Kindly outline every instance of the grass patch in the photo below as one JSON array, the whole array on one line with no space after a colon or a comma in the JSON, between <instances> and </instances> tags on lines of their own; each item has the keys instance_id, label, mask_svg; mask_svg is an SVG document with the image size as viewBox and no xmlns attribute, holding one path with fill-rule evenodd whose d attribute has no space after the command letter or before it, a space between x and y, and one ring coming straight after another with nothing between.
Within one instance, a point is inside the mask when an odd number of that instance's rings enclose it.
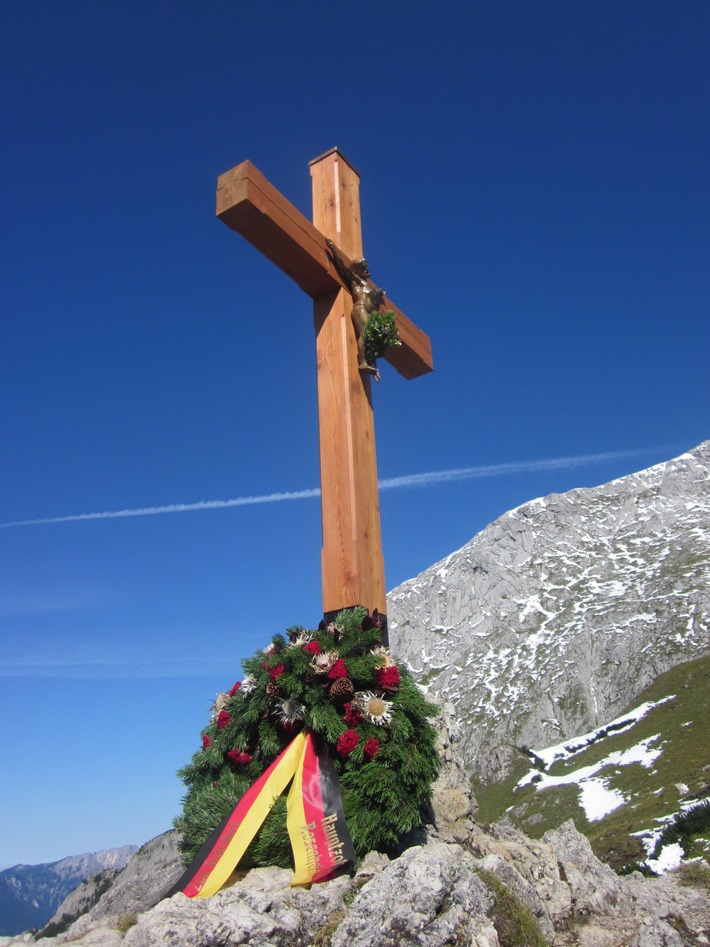
<instances>
[{"instance_id":1,"label":"grass patch","mask_svg":"<svg viewBox=\"0 0 710 947\"><path fill-rule=\"evenodd\" d=\"M425 674L417 678L417 683L421 686L427 686L437 679L443 669L441 668L434 668L428 670Z\"/></svg>"},{"instance_id":2,"label":"grass patch","mask_svg":"<svg viewBox=\"0 0 710 947\"><path fill-rule=\"evenodd\" d=\"M658 877L658 873L652 869L643 861L631 861L615 869L620 876L624 876L629 875L637 871L649 878Z\"/></svg>"},{"instance_id":3,"label":"grass patch","mask_svg":"<svg viewBox=\"0 0 710 947\"><path fill-rule=\"evenodd\" d=\"M330 947L333 936L342 922L348 914L348 910L339 910L329 915L324 924L315 931L312 942L313 947Z\"/></svg>"},{"instance_id":4,"label":"grass patch","mask_svg":"<svg viewBox=\"0 0 710 947\"><path fill-rule=\"evenodd\" d=\"M597 855L617 867L613 853L628 849L628 840L633 841L631 833L649 829L658 825L658 821L679 810L681 801L702 791L707 784L710 755L710 734L703 721L710 719L710 658L703 658L674 668L657 679L634 703L638 705L646 700L657 701L671 694L676 695L673 699L652 710L630 730L595 748L596 752L584 756L583 765L602 759L612 750L629 748L656 734L661 736L650 747L663 750L650 769L638 764L601 771L599 775L608 777L608 788L620 790L628 800L627 804L591 826L587 834Z\"/></svg>"},{"instance_id":5,"label":"grass patch","mask_svg":"<svg viewBox=\"0 0 710 947\"><path fill-rule=\"evenodd\" d=\"M529 908L494 874L485 870L479 870L478 874L493 896L494 902L490 914L501 947L549 947L548 941L544 938L537 922Z\"/></svg>"},{"instance_id":6,"label":"grass patch","mask_svg":"<svg viewBox=\"0 0 710 947\"><path fill-rule=\"evenodd\" d=\"M689 887L693 887L710 894L710 868L704 863L697 861L692 861L681 865L679 871L679 876L681 885Z\"/></svg>"},{"instance_id":7,"label":"grass patch","mask_svg":"<svg viewBox=\"0 0 710 947\"><path fill-rule=\"evenodd\" d=\"M529 769L531 764L522 753L520 759L514 762L511 772L503 781L487 783L474 776L471 782L473 791L478 807L476 814L476 820L480 822L491 823L496 821L503 816L507 808L511 805L516 784Z\"/></svg>"},{"instance_id":8,"label":"grass patch","mask_svg":"<svg viewBox=\"0 0 710 947\"><path fill-rule=\"evenodd\" d=\"M131 928L136 925L137 921L135 915L129 914L125 914L120 917L115 929L124 934Z\"/></svg>"},{"instance_id":9,"label":"grass patch","mask_svg":"<svg viewBox=\"0 0 710 947\"><path fill-rule=\"evenodd\" d=\"M565 821L572 819L579 830L584 833L589 827L584 811L580 804L578 791L576 785L565 785L547 790L537 790L534 783L524 787L515 794L516 802L509 814L512 821L523 829L530 837L539 838L549 829L556 828Z\"/></svg>"},{"instance_id":10,"label":"grass patch","mask_svg":"<svg viewBox=\"0 0 710 947\"><path fill-rule=\"evenodd\" d=\"M492 823L505 816L533 838L540 838L547 830L558 827L562 822L572 818L580 831L584 831L587 826L585 815L579 803L578 792L575 786L571 785L549 790L538 791L533 783L516 790L516 784L531 768L522 752L520 761L515 763L511 772L503 782L487 784L475 778L472 781L473 792L479 807L475 817L477 822Z\"/></svg>"},{"instance_id":11,"label":"grass patch","mask_svg":"<svg viewBox=\"0 0 710 947\"><path fill-rule=\"evenodd\" d=\"M646 851L640 839L631 834L632 826L627 826L626 830L619 831L617 827L612 826L608 830L595 833L595 840L593 848L597 857L608 864L617 872L624 873L625 868L629 871L638 870L650 876L656 875L652 870L644 868L643 863L646 857Z\"/></svg>"}]
</instances>

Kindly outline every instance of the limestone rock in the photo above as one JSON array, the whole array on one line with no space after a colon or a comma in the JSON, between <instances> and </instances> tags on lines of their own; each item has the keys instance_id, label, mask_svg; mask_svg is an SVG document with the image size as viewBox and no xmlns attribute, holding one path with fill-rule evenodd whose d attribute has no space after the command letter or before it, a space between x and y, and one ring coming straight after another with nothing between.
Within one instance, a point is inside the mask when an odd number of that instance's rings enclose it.
<instances>
[{"instance_id":1,"label":"limestone rock","mask_svg":"<svg viewBox=\"0 0 710 947\"><path fill-rule=\"evenodd\" d=\"M434 830L429 835L445 841L461 842L465 839L473 826L471 818L477 807L472 790L470 777L461 750L462 731L452 704L429 697L439 708L439 716L432 722L437 731L437 748L443 765L441 772L433 786L431 801ZM416 840L424 840L420 833Z\"/></svg>"},{"instance_id":2,"label":"limestone rock","mask_svg":"<svg viewBox=\"0 0 710 947\"><path fill-rule=\"evenodd\" d=\"M178 847L178 834L171 830L151 840L140 849L117 878L109 890L92 911L92 917L96 919L108 915L120 915L143 911L157 903L165 892L182 874L183 867Z\"/></svg>"},{"instance_id":3,"label":"limestone rock","mask_svg":"<svg viewBox=\"0 0 710 947\"><path fill-rule=\"evenodd\" d=\"M557 855L552 846L541 841L531 839L511 826L501 823L484 829L479 826L474 827L466 846L478 859L481 867L493 873L521 899L540 922L543 931L549 934L550 929L565 925L572 912L572 896L568 885L561 877Z\"/></svg>"},{"instance_id":4,"label":"limestone rock","mask_svg":"<svg viewBox=\"0 0 710 947\"><path fill-rule=\"evenodd\" d=\"M692 887L680 886L677 877L673 874L663 875L657 878L646 878L638 872L623 880L624 886L634 904L635 913L649 919L656 918L663 919L666 924L675 922L680 929L686 931L691 942L700 945L710 945L710 898L706 892ZM639 940L639 946L643 947L643 942Z\"/></svg>"},{"instance_id":5,"label":"limestone rock","mask_svg":"<svg viewBox=\"0 0 710 947\"><path fill-rule=\"evenodd\" d=\"M550 845L555 853L561 878L569 885L574 914L579 916L617 914L629 910L628 897L620 877L609 867L596 858L587 838L577 831L573 822L569 820L555 830L545 833L543 841Z\"/></svg>"},{"instance_id":6,"label":"limestone rock","mask_svg":"<svg viewBox=\"0 0 710 947\"><path fill-rule=\"evenodd\" d=\"M666 921L655 917L643 922L639 930L630 941L630 947L684 947L687 943L675 929Z\"/></svg>"},{"instance_id":7,"label":"limestone rock","mask_svg":"<svg viewBox=\"0 0 710 947\"><path fill-rule=\"evenodd\" d=\"M458 845L434 842L427 846L411 848L363 888L332 938L332 947L387 947L401 944L438 946L455 943L475 943L475 937L491 926L485 914L492 903L491 894L475 872L473 858Z\"/></svg>"},{"instance_id":8,"label":"limestone rock","mask_svg":"<svg viewBox=\"0 0 710 947\"><path fill-rule=\"evenodd\" d=\"M458 551L392 591L387 598L391 649L435 695L453 703L464 731L463 754L469 768L478 770L484 778L502 778L510 766L512 746L544 747L600 726L621 713L658 674L710 650L710 441L676 459L593 489L580 489L535 500L505 514Z\"/></svg>"},{"instance_id":9,"label":"limestone rock","mask_svg":"<svg viewBox=\"0 0 710 947\"><path fill-rule=\"evenodd\" d=\"M79 947L209 947L247 944L258 947L394 947L454 944L495 947L509 943L512 916L503 915L487 872L495 876L510 894L509 902L526 907L549 947L654 947L710 944L710 899L705 892L680 886L673 874L650 880L638 874L622 879L595 858L586 839L569 822L536 841L508 825L472 826L463 844L441 841L433 828L424 833L425 844L410 848L395 860L370 852L352 878L345 876L306 889L290 887L291 872L276 868L255 869L210 899L188 899L180 893L144 911L127 895L110 903L126 911L121 921L105 907L101 917L88 915L57 939L43 939L39 944L75 944ZM170 862L170 845L152 846L154 858L143 858L143 871L161 873ZM0 940L2 947L35 942L29 934L18 939ZM137 894L140 885L123 888Z\"/></svg>"},{"instance_id":10,"label":"limestone rock","mask_svg":"<svg viewBox=\"0 0 710 947\"><path fill-rule=\"evenodd\" d=\"M209 899L189 899L181 894L175 895L139 917L137 924L128 931L124 940L125 947L210 947L216 944L237 944L248 943L254 947L304 947L312 942L312 935L332 917L345 910L345 894L354 888L354 883L349 877L342 877L327 883L314 886L311 891L288 887L293 872L273 867L254 869L239 883L218 893Z\"/></svg>"}]
</instances>

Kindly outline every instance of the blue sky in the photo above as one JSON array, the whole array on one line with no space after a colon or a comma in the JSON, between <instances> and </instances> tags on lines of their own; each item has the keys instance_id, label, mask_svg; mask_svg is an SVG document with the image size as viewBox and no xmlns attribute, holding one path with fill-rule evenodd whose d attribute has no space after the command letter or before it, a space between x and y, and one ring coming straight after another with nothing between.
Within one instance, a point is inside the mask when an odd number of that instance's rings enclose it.
<instances>
[{"instance_id":1,"label":"blue sky","mask_svg":"<svg viewBox=\"0 0 710 947\"><path fill-rule=\"evenodd\" d=\"M460 546L504 511L537 496L600 483L675 456L708 438L708 92L710 9L704 2L510 2L358 4L192 2L54 3L24 0L0 10L2 241L0 415L0 525L221 501L211 508L0 527L0 866L55 860L68 854L145 841L169 827L182 793L173 772L190 759L214 695L240 677L240 660L292 623L316 624L320 616L320 524L314 343L310 299L213 215L216 177L247 157L301 210L310 216L309 160L337 145L360 172L365 251L374 279L434 341L435 373L408 383L385 364L375 396L379 476L392 483L380 496L387 579L390 589ZM300 494L271 502L228 504L222 501Z\"/></svg>"}]
</instances>

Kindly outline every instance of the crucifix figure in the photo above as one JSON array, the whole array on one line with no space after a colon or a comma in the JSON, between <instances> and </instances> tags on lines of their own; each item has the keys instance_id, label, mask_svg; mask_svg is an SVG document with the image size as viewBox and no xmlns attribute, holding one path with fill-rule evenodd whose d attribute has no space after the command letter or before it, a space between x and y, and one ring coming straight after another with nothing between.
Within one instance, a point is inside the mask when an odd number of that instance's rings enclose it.
<instances>
[{"instance_id":1,"label":"crucifix figure","mask_svg":"<svg viewBox=\"0 0 710 947\"><path fill-rule=\"evenodd\" d=\"M385 292L373 286L369 278L370 274L367 262L364 258L353 260L349 266L342 260L333 241L325 239L340 278L348 289L353 300L351 316L356 331L358 347L358 368L375 376L379 381L379 374L375 365L368 362L365 351L364 331L372 314L380 309L384 302Z\"/></svg>"},{"instance_id":2,"label":"crucifix figure","mask_svg":"<svg viewBox=\"0 0 710 947\"><path fill-rule=\"evenodd\" d=\"M401 345L389 349L384 357L406 378L413 378L433 370L430 339L407 319L370 280L359 264L363 262L358 173L336 148L310 162L313 194L313 224L309 221L274 188L248 160L218 178L217 216L283 270L314 300L318 393L322 522L322 569L323 613L328 618L342 609L360 605L386 616L386 592L381 538L370 371L357 347L367 306L381 305L394 312ZM350 277L356 264L357 287Z\"/></svg>"}]
</instances>

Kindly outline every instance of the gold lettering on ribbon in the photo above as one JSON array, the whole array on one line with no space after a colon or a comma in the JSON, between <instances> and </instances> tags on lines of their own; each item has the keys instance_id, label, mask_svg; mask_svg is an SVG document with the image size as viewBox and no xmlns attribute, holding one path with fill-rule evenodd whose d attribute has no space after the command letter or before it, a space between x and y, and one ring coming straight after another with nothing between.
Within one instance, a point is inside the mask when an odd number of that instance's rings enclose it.
<instances>
[{"instance_id":1,"label":"gold lettering on ribbon","mask_svg":"<svg viewBox=\"0 0 710 947\"><path fill-rule=\"evenodd\" d=\"M336 812L320 820L323 828L327 848L335 867L347 863L347 859L343 858L343 849L345 842L341 840L338 834L336 824L338 816Z\"/></svg>"},{"instance_id":2,"label":"gold lettering on ribbon","mask_svg":"<svg viewBox=\"0 0 710 947\"><path fill-rule=\"evenodd\" d=\"M308 871L312 874L316 872L321 866L321 857L317 849L317 844L315 838L316 823L315 820L301 827L301 834L306 847L306 866Z\"/></svg>"}]
</instances>

